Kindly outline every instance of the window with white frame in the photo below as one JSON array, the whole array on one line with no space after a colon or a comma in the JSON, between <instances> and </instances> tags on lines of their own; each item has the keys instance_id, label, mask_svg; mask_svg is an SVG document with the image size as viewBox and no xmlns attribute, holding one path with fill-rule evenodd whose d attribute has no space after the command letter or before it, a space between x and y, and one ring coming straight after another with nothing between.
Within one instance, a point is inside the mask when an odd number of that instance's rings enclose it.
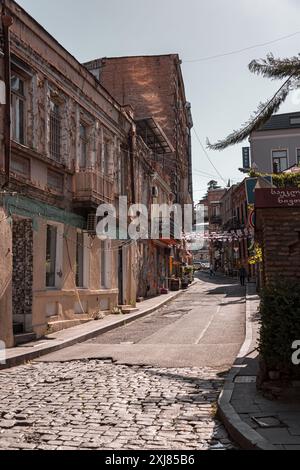
<instances>
[{"instance_id":1,"label":"window with white frame","mask_svg":"<svg viewBox=\"0 0 300 470\"><path fill-rule=\"evenodd\" d=\"M276 173L280 173L282 172L288 168L288 162L287 151L286 149L284 150L273 150L272 153L272 160L273 172Z\"/></svg>"},{"instance_id":2,"label":"window with white frame","mask_svg":"<svg viewBox=\"0 0 300 470\"><path fill-rule=\"evenodd\" d=\"M84 287L84 237L82 232L77 232L76 254L76 286L79 287Z\"/></svg>"},{"instance_id":3,"label":"window with white frame","mask_svg":"<svg viewBox=\"0 0 300 470\"><path fill-rule=\"evenodd\" d=\"M59 103L51 99L50 102L50 156L54 161L60 162L61 158L61 111Z\"/></svg>"},{"instance_id":4,"label":"window with white frame","mask_svg":"<svg viewBox=\"0 0 300 470\"><path fill-rule=\"evenodd\" d=\"M79 129L80 137L80 146L79 163L79 167L82 169L86 168L87 164L88 156L88 129L86 125L82 123L80 123L80 131Z\"/></svg>"},{"instance_id":5,"label":"window with white frame","mask_svg":"<svg viewBox=\"0 0 300 470\"><path fill-rule=\"evenodd\" d=\"M110 288L111 266L111 256L112 254L109 241L101 241L100 250L100 284L102 289L108 289Z\"/></svg>"},{"instance_id":6,"label":"window with white frame","mask_svg":"<svg viewBox=\"0 0 300 470\"><path fill-rule=\"evenodd\" d=\"M57 248L57 227L53 225L47 225L47 233L46 256L46 287L55 287L56 274Z\"/></svg>"},{"instance_id":7,"label":"window with white frame","mask_svg":"<svg viewBox=\"0 0 300 470\"><path fill-rule=\"evenodd\" d=\"M62 276L62 258L63 228L61 224L48 223L47 227L46 240L46 288L59 288L60 280Z\"/></svg>"},{"instance_id":8,"label":"window with white frame","mask_svg":"<svg viewBox=\"0 0 300 470\"><path fill-rule=\"evenodd\" d=\"M25 80L20 76L13 72L12 71L11 84L11 89L12 93L11 97L12 115L12 136L15 141L21 144L25 144L25 133L26 121L25 123L26 105Z\"/></svg>"}]
</instances>

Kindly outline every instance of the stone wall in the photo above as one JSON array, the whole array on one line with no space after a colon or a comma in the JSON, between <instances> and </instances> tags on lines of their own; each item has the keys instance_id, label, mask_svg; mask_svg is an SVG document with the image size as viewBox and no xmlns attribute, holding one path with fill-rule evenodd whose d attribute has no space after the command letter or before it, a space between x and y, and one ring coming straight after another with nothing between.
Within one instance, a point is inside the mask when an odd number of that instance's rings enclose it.
<instances>
[{"instance_id":1,"label":"stone wall","mask_svg":"<svg viewBox=\"0 0 300 470\"><path fill-rule=\"evenodd\" d=\"M13 271L12 282L13 316L14 322L22 323L25 332L31 331L32 323L32 311L33 289L33 240L32 219L13 219Z\"/></svg>"}]
</instances>

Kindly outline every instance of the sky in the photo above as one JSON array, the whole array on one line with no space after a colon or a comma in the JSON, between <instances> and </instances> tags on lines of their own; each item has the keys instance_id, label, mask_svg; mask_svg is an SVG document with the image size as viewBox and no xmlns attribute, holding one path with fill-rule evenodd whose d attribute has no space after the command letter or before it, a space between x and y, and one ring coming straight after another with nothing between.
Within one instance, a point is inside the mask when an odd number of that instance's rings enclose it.
<instances>
[{"instance_id":1,"label":"sky","mask_svg":"<svg viewBox=\"0 0 300 470\"><path fill-rule=\"evenodd\" d=\"M248 63L255 58L263 58L270 52L279 57L293 56L300 52L300 0L106 0L18 0L19 4L40 23L71 53L80 61L84 62L95 58L128 55L145 55L175 53L180 55L186 90L187 100L191 101L195 130L205 148L207 136L212 143L226 136L233 130L237 129L246 121L260 102L272 97L281 82L262 78L249 73ZM229 179L233 183L243 180L243 175L237 169L242 166L242 147L250 145L247 141L221 152L204 151L193 133L194 201L205 194L208 182L214 178L222 185L226 185ZM291 93L279 112L294 112L300 109L300 93ZM257 47L238 53L207 60L206 58L253 46ZM256 45L275 40L297 32L295 36L261 47Z\"/></svg>"}]
</instances>

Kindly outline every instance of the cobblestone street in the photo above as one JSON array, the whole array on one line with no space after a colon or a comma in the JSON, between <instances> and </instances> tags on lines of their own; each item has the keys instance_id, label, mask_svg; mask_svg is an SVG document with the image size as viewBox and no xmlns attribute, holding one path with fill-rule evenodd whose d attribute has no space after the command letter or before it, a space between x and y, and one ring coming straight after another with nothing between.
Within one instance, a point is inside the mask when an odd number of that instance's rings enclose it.
<instances>
[{"instance_id":1,"label":"cobblestone street","mask_svg":"<svg viewBox=\"0 0 300 470\"><path fill-rule=\"evenodd\" d=\"M0 373L1 390L0 395L0 448L36 449L199 449L230 448L231 445L223 428L213 416L215 405L222 383L214 371L207 369L186 368L182 369L168 369L136 366L132 367L117 365L108 362L92 360L88 361L46 364L42 363L27 365Z\"/></svg>"},{"instance_id":2,"label":"cobblestone street","mask_svg":"<svg viewBox=\"0 0 300 470\"><path fill-rule=\"evenodd\" d=\"M225 450L234 448L224 428L215 416L217 400L222 388L226 372L230 367L244 338L244 310L243 293L239 287L221 278L213 281L204 278L163 308L146 317L91 340L45 356L34 362L0 372L0 449L98 449L135 450L148 449L179 450Z\"/></svg>"}]
</instances>

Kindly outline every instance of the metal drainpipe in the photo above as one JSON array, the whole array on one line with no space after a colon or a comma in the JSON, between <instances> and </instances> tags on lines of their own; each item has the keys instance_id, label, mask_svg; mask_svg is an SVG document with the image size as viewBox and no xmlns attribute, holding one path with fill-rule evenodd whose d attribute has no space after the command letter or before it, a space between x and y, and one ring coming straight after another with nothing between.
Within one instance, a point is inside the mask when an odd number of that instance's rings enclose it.
<instances>
[{"instance_id":1,"label":"metal drainpipe","mask_svg":"<svg viewBox=\"0 0 300 470\"><path fill-rule=\"evenodd\" d=\"M11 151L11 64L10 41L10 36L9 29L13 22L12 17L5 13L5 2L6 1L2 0L2 14L1 14L3 34L4 46L4 76L6 92L5 117L4 118L4 143L5 151L4 149L5 157L5 182L3 187L8 187L10 182L10 173Z\"/></svg>"},{"instance_id":2,"label":"metal drainpipe","mask_svg":"<svg viewBox=\"0 0 300 470\"><path fill-rule=\"evenodd\" d=\"M136 153L136 133L134 127L132 126L130 131L129 142L130 162L130 167L131 187L131 195L132 201L131 199L132 205L136 203L135 182L134 162Z\"/></svg>"}]
</instances>

